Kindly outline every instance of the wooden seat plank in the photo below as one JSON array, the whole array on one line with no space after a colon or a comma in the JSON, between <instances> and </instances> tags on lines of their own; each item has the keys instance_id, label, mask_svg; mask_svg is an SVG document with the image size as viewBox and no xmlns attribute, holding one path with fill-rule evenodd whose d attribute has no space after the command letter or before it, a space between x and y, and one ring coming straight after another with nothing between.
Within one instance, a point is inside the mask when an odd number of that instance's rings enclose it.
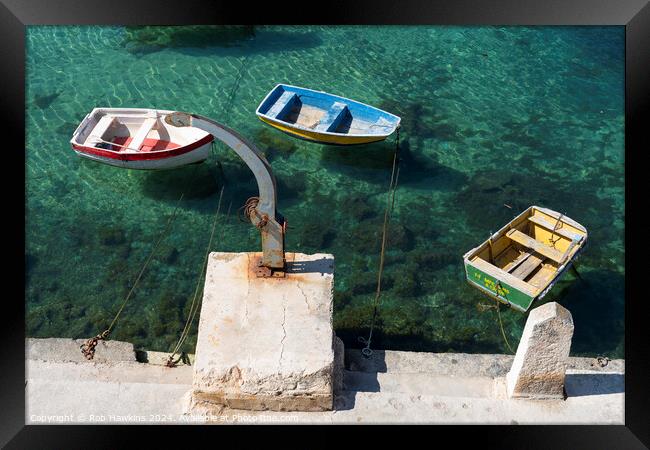
<instances>
[{"instance_id":1,"label":"wooden seat plank","mask_svg":"<svg viewBox=\"0 0 650 450\"><path fill-rule=\"evenodd\" d=\"M510 273L511 272L520 264L526 260L532 253L533 252L525 252L521 254L517 257L517 258L503 267L503 270Z\"/></svg>"},{"instance_id":2,"label":"wooden seat plank","mask_svg":"<svg viewBox=\"0 0 650 450\"><path fill-rule=\"evenodd\" d=\"M528 217L529 221L546 229L551 232L570 240L575 240L580 241L583 236L576 233L571 232L562 228L554 229L555 225L549 222L543 218L538 216L532 216Z\"/></svg>"},{"instance_id":3,"label":"wooden seat plank","mask_svg":"<svg viewBox=\"0 0 650 450\"><path fill-rule=\"evenodd\" d=\"M137 132L133 137L129 145L129 149L138 151L143 144L148 134L152 129L157 122L157 118L146 118L141 126Z\"/></svg>"},{"instance_id":4,"label":"wooden seat plank","mask_svg":"<svg viewBox=\"0 0 650 450\"><path fill-rule=\"evenodd\" d=\"M108 115L104 115L97 123L87 139L88 143L93 144L93 145L102 142L103 136L113 123L116 117Z\"/></svg>"},{"instance_id":5,"label":"wooden seat plank","mask_svg":"<svg viewBox=\"0 0 650 450\"><path fill-rule=\"evenodd\" d=\"M539 267L545 258L542 256L537 254L533 254L527 258L525 262L518 266L512 273L512 275L523 280L524 280L538 267Z\"/></svg>"},{"instance_id":6,"label":"wooden seat plank","mask_svg":"<svg viewBox=\"0 0 650 450\"><path fill-rule=\"evenodd\" d=\"M537 253L546 257L558 263L562 263L564 257L563 253L532 238L516 229L512 229L505 235L512 240L532 250Z\"/></svg>"}]
</instances>

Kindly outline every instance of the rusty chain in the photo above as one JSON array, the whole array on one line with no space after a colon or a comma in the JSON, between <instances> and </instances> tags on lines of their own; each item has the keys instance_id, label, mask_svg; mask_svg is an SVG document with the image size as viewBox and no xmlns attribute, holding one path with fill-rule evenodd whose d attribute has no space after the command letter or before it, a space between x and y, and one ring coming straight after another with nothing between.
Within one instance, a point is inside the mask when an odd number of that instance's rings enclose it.
<instances>
[{"instance_id":1,"label":"rusty chain","mask_svg":"<svg viewBox=\"0 0 650 450\"><path fill-rule=\"evenodd\" d=\"M82 353L88 361L94 359L95 349L97 345L100 340L106 340L110 332L108 329L92 338L88 339L85 343L80 346Z\"/></svg>"}]
</instances>

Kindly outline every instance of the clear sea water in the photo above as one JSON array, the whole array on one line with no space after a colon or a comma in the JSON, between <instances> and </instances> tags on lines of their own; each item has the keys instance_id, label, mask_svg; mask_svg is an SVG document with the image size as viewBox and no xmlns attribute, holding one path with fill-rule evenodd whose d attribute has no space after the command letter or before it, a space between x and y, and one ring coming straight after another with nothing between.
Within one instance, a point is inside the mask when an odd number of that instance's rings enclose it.
<instances>
[{"instance_id":1,"label":"clear sea water","mask_svg":"<svg viewBox=\"0 0 650 450\"><path fill-rule=\"evenodd\" d=\"M130 341L144 349L169 351L181 333L198 277L222 186L223 205L212 251L260 251L260 239L255 227L237 220L236 210L257 191L253 176L232 151L219 144L208 163L163 172L129 171L79 159L67 143L79 122L94 106L147 107L195 112L221 121L255 142L272 164L278 183L279 212L288 219L287 250L334 253L336 259L334 326L348 346L360 347L357 336L367 336L372 311L383 216L395 139L362 147L329 147L296 140L264 125L253 113L263 97L278 81L323 90L377 106L402 117L400 174L384 276L384 289L373 347L401 350L508 353L493 303L465 283L462 255L532 203L556 209L585 225L591 236L578 265L582 281L568 273L543 301L558 301L572 312L575 325L572 355L624 355L624 27L496 27L392 26L180 27L154 28L38 26L27 30L26 161L26 315L28 336L87 338L106 329L181 195L185 194L171 232L154 258L112 334L113 339ZM515 349L527 315L501 308L505 336ZM196 322L184 350L192 353L196 338Z\"/></svg>"}]
</instances>

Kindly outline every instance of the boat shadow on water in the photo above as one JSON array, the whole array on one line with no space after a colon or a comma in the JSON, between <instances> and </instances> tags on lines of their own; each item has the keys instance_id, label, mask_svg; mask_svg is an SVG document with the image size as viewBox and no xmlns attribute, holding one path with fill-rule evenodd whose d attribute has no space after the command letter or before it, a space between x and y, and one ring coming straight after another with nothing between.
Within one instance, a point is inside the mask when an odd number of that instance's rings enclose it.
<instances>
[{"instance_id":1,"label":"boat shadow on water","mask_svg":"<svg viewBox=\"0 0 650 450\"><path fill-rule=\"evenodd\" d=\"M141 182L141 191L144 196L156 200L175 204L182 194L185 200L201 200L218 195L220 190L224 183L218 167L212 167L205 162L168 170L152 171L144 172ZM184 208L195 208L204 209L203 203L182 201L179 207Z\"/></svg>"},{"instance_id":2,"label":"boat shadow on water","mask_svg":"<svg viewBox=\"0 0 650 450\"><path fill-rule=\"evenodd\" d=\"M205 49L210 49L210 53L239 56L291 50L298 50L307 49L319 46L322 42L316 33L303 31L281 31L265 29L253 26L225 26L202 25L198 26L174 27L147 26L127 27L123 43L129 53L137 55L144 55L172 48L176 52L192 55L199 53L205 56Z\"/></svg>"},{"instance_id":3,"label":"boat shadow on water","mask_svg":"<svg viewBox=\"0 0 650 450\"><path fill-rule=\"evenodd\" d=\"M324 146L321 152L321 160L328 169L348 173L355 178L360 178L368 182L380 184L386 184L386 174L390 175L395 149L395 141L393 137L389 140L371 144L351 147L335 146ZM400 173L398 181L400 185L416 185L423 182L427 182L427 188L454 191L464 186L467 182L467 176L456 169L440 164L430 157L425 157L418 155L412 150L410 140L404 139L400 141L399 160L399 167Z\"/></svg>"}]
</instances>

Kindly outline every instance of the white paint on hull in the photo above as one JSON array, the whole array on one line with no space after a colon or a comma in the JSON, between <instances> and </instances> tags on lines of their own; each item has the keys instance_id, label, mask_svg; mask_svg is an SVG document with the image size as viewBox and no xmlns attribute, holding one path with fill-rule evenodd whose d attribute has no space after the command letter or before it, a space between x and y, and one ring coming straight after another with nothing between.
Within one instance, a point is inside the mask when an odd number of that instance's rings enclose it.
<instances>
[{"instance_id":1,"label":"white paint on hull","mask_svg":"<svg viewBox=\"0 0 650 450\"><path fill-rule=\"evenodd\" d=\"M166 158L147 160L126 161L122 160L93 155L75 150L76 154L82 157L99 162L122 168L142 170L159 170L170 169L194 163L202 162L208 158L211 144L210 142L192 151L176 156Z\"/></svg>"}]
</instances>

